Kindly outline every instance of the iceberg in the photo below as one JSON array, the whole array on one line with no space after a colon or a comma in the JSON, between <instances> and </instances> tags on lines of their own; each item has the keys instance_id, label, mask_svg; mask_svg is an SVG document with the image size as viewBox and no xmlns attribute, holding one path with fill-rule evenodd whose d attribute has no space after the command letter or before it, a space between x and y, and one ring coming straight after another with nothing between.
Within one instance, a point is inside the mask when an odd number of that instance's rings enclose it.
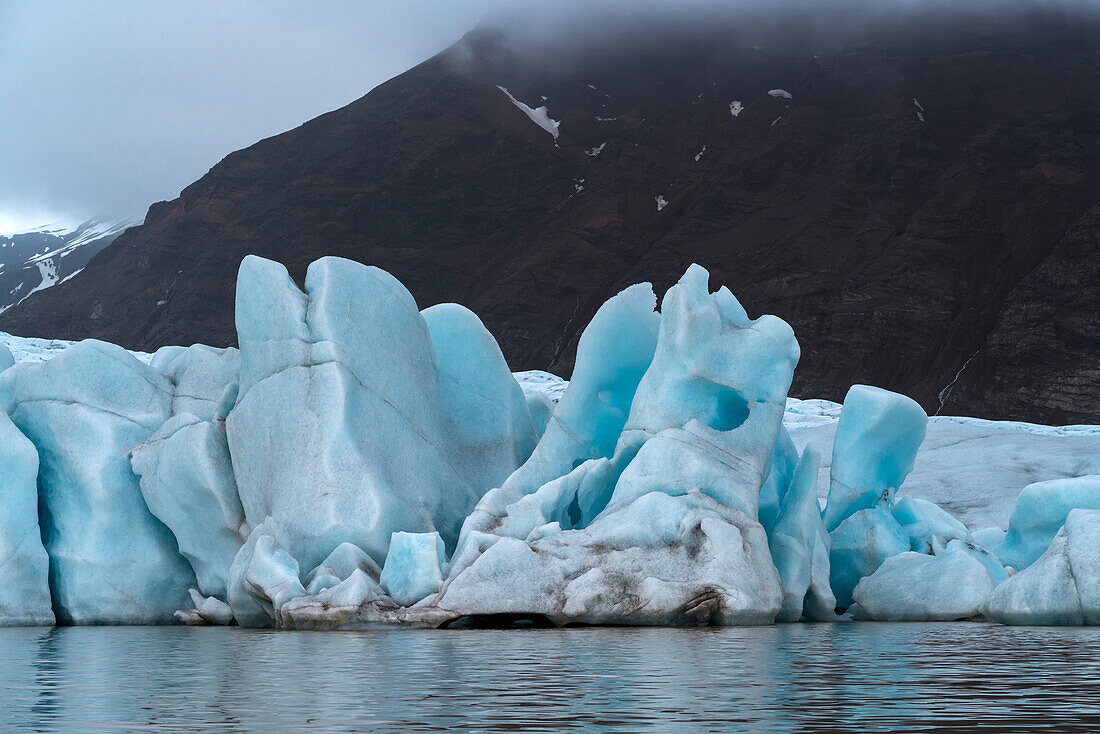
<instances>
[{"instance_id":1,"label":"iceberg","mask_svg":"<svg viewBox=\"0 0 1100 734\"><path fill-rule=\"evenodd\" d=\"M838 608L847 608L852 600L852 592L861 579L874 573L888 558L910 551L911 543L901 527L890 512L887 505L884 503L873 508L860 510L845 518L830 535L830 583Z\"/></svg>"},{"instance_id":2,"label":"iceberg","mask_svg":"<svg viewBox=\"0 0 1100 734\"><path fill-rule=\"evenodd\" d=\"M197 585L191 568L181 555L170 531L148 511L128 455L168 419L174 390L166 378L116 345L90 340L74 345L47 362L18 364L0 373L0 400L15 426L34 444L40 458L38 478L41 532L50 561L51 597L58 622L70 624L133 624L170 622L188 599L188 589Z\"/></svg>"},{"instance_id":3,"label":"iceberg","mask_svg":"<svg viewBox=\"0 0 1100 734\"><path fill-rule=\"evenodd\" d=\"M630 331L648 333L654 318L650 293L629 289L607 303L582 337L575 375L530 460L499 488L488 493L465 525L435 608L461 618L500 614L540 617L553 623L696 624L759 624L773 621L784 597L758 515L761 489L779 437L784 403L799 353L790 326L770 315L752 321L727 289L709 292L707 271L693 265L663 299L654 348L630 351L629 371L609 357L606 346ZM600 406L600 415L582 409L590 402Z\"/></svg>"},{"instance_id":4,"label":"iceberg","mask_svg":"<svg viewBox=\"0 0 1100 734\"><path fill-rule=\"evenodd\" d=\"M848 517L860 510L874 507L882 500L890 502L912 468L917 451L925 436L928 417L918 403L905 396L878 388L864 385L853 385L847 393L834 438L828 497L824 515L826 526L832 532Z\"/></svg>"},{"instance_id":5,"label":"iceberg","mask_svg":"<svg viewBox=\"0 0 1100 734\"><path fill-rule=\"evenodd\" d=\"M1005 565L1021 570L1035 562L1046 549L1073 509L1100 509L1100 475L1053 480L1030 484L1022 490L1013 509L1004 540L993 550Z\"/></svg>"},{"instance_id":6,"label":"iceberg","mask_svg":"<svg viewBox=\"0 0 1100 734\"><path fill-rule=\"evenodd\" d=\"M0 626L24 626L51 625L55 623L48 578L49 559L43 544L39 525L37 480L39 465L39 455L33 444L19 431L5 412L0 411L0 504L3 510L0 514ZM0 370L6 370L13 362L10 351L0 345Z\"/></svg>"},{"instance_id":7,"label":"iceberg","mask_svg":"<svg viewBox=\"0 0 1100 734\"><path fill-rule=\"evenodd\" d=\"M898 499L891 509L891 513L898 522L904 534L909 538L911 550L926 554L941 554L952 540L972 541L972 537L965 525L939 506L929 501L911 497L903 497Z\"/></svg>"},{"instance_id":8,"label":"iceberg","mask_svg":"<svg viewBox=\"0 0 1100 734\"><path fill-rule=\"evenodd\" d=\"M180 552L191 564L201 593L225 600L227 591L229 569L247 534L244 512L238 496L223 421L204 421L186 411L168 420L144 443L134 448L131 459L133 471L138 476L141 492L150 511L173 532Z\"/></svg>"},{"instance_id":9,"label":"iceberg","mask_svg":"<svg viewBox=\"0 0 1100 734\"><path fill-rule=\"evenodd\" d=\"M887 558L875 572L861 579L852 593L852 597L866 615L877 621L950 621L978 617L996 584L986 565L973 554L964 541L952 540L936 555L910 551Z\"/></svg>"},{"instance_id":10,"label":"iceberg","mask_svg":"<svg viewBox=\"0 0 1100 734\"><path fill-rule=\"evenodd\" d=\"M0 624L175 622L303 629L506 624L518 620L547 624L718 625L831 620L845 607L861 618L892 620L988 618L1011 623L1100 623L1100 502L1100 476L1036 483L1022 491L1006 532L991 526L972 534L955 516L904 486L929 420L913 400L875 387L853 385L842 407L823 401L802 401L798 419L783 425L788 392L800 354L792 329L773 315L752 319L726 287L711 291L707 271L693 264L658 304L649 284L629 287L603 304L581 336L571 382L542 373L512 375L496 342L475 314L452 303L419 310L409 292L386 272L335 257L312 263L300 289L280 264L249 256L240 265L236 316L240 349L165 347L144 363L118 347L88 340L46 361L0 369L0 431L9 469L0 482L8 513L0 518ZM811 444L800 434L823 421L835 421L834 445ZM967 520L967 506L935 498ZM975 528L1003 521L982 515Z\"/></svg>"},{"instance_id":11,"label":"iceberg","mask_svg":"<svg viewBox=\"0 0 1100 734\"><path fill-rule=\"evenodd\" d=\"M1038 559L996 587L983 612L991 620L1012 625L1100 625L1100 509L1073 509L1068 514L1064 524L1056 533L1046 549Z\"/></svg>"},{"instance_id":12,"label":"iceberg","mask_svg":"<svg viewBox=\"0 0 1100 734\"><path fill-rule=\"evenodd\" d=\"M267 518L257 525L237 553L230 568L227 597L235 620L241 627L266 627L274 624L277 613L285 603L307 595L300 581L299 563L287 551L288 533L280 523L272 518Z\"/></svg>"},{"instance_id":13,"label":"iceberg","mask_svg":"<svg viewBox=\"0 0 1100 734\"><path fill-rule=\"evenodd\" d=\"M789 488L786 493L776 522L768 537L772 558L779 574L784 595L782 607L776 621L795 622L804 617L810 621L828 621L834 618L836 602L830 586L830 539L823 522L815 491L819 460L812 448L806 448L799 461Z\"/></svg>"},{"instance_id":14,"label":"iceberg","mask_svg":"<svg viewBox=\"0 0 1100 734\"><path fill-rule=\"evenodd\" d=\"M496 341L473 312L455 304L439 304L422 312L439 365L438 385L445 430L451 441L450 453L461 466L459 471L472 484L479 498L488 489L498 486L530 457L537 440L532 415L522 390L510 371Z\"/></svg>"},{"instance_id":15,"label":"iceberg","mask_svg":"<svg viewBox=\"0 0 1100 734\"><path fill-rule=\"evenodd\" d=\"M302 292L281 265L249 255L241 263L236 300L236 317L241 355L240 384L236 403L226 419L226 431L239 496L248 522L258 524L269 516L286 528L286 551L307 569L317 565L337 546L346 541L363 549L379 564L384 562L392 532L438 532L452 545L463 521L486 488L475 485L486 476L484 456L462 457L460 449L483 439L472 425L467 442L456 442L450 429L462 423L459 416L446 417L440 393L439 365L427 324L407 290L387 272L338 258L322 258L309 267ZM464 402L453 397L448 404L461 408Z\"/></svg>"}]
</instances>

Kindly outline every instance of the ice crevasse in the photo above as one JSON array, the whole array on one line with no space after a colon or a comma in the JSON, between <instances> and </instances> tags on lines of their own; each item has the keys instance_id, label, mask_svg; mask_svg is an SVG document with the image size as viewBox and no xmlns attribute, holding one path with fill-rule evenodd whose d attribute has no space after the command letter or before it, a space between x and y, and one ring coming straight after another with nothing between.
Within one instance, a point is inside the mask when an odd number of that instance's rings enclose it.
<instances>
[{"instance_id":1,"label":"ice crevasse","mask_svg":"<svg viewBox=\"0 0 1100 734\"><path fill-rule=\"evenodd\" d=\"M865 618L901 620L985 617L1010 623L1092 623L1100 618L1090 594L1099 570L1085 549L1097 523L1085 508L1100 509L1100 489L1090 477L1025 490L1007 531L975 534L936 504L899 494L924 435L927 417L913 400L875 387L854 385L845 400L832 449L827 503L821 511L815 489L820 456L809 448L800 455L781 421L800 350L791 327L772 315L753 319L724 286L711 292L708 272L694 264L658 303L649 284L633 285L604 303L580 337L573 376L559 402L523 394L493 337L471 311L451 303L420 310L409 292L387 272L346 260L326 257L310 265L301 289L276 262L249 256L241 264L235 298L239 349L164 347L146 364L115 345L86 340L44 363L16 363L0 352L0 449L5 467L0 479L0 624L186 623L299 628L357 628L378 625L550 624L721 625Z\"/></svg>"}]
</instances>

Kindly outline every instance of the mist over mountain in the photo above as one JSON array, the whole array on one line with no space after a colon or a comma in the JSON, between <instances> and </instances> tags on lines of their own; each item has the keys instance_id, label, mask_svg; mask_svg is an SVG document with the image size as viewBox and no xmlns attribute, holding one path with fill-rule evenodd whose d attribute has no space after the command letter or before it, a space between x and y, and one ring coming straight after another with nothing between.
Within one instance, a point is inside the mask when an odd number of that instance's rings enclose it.
<instances>
[{"instance_id":1,"label":"mist over mountain","mask_svg":"<svg viewBox=\"0 0 1100 734\"><path fill-rule=\"evenodd\" d=\"M36 294L0 315L0 328L17 334L106 339L143 351L167 344L233 344L233 284L240 259L250 252L285 262L297 280L316 257L336 254L387 269L408 286L422 307L453 300L473 308L497 337L513 369L541 368L568 374L580 332L601 302L629 283L650 279L661 293L694 261L703 264L754 314L773 313L792 323L803 351L792 395L838 399L853 381L913 394L929 411L1059 423L1100 421L1100 78L1100 18L1083 4L1014 2L949 7L949 3L787 3L781 6L690 2L672 10L651 4L506 8L447 50L347 106L232 154L92 259L80 276Z\"/></svg>"}]
</instances>

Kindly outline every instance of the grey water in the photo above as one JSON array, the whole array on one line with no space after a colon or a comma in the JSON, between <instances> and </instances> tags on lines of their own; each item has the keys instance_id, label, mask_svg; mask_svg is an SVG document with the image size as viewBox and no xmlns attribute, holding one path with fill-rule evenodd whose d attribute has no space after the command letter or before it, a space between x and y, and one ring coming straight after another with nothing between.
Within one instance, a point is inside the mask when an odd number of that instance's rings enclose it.
<instances>
[{"instance_id":1,"label":"grey water","mask_svg":"<svg viewBox=\"0 0 1100 734\"><path fill-rule=\"evenodd\" d=\"M5 731L57 732L346 731L856 731L1100 731L1100 628L1015 628L973 623L937 624L850 623L715 629L374 630L358 632L285 632L231 628L135 627L0 629L0 727Z\"/></svg>"}]
</instances>

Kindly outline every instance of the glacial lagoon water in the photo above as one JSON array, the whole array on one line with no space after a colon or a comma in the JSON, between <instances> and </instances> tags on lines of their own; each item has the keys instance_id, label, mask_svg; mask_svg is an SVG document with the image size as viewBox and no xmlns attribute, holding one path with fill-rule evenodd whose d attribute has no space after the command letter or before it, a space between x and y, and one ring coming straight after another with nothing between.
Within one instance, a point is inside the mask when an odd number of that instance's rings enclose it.
<instances>
[{"instance_id":1,"label":"glacial lagoon water","mask_svg":"<svg viewBox=\"0 0 1100 734\"><path fill-rule=\"evenodd\" d=\"M0 629L0 727L5 731L70 732L332 731L894 731L1100 731L1100 629L1004 627L984 624L846 624L714 629L381 630L319 633L217 628L152 627Z\"/></svg>"}]
</instances>

